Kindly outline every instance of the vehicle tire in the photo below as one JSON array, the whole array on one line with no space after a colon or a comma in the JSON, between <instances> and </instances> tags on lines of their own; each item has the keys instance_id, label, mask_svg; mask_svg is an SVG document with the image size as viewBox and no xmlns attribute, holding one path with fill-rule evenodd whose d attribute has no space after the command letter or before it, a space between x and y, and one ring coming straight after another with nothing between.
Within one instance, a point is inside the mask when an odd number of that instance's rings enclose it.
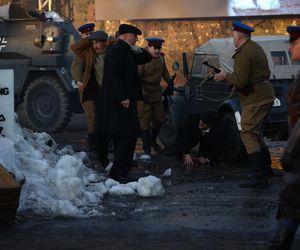
<instances>
[{"instance_id":1,"label":"vehicle tire","mask_svg":"<svg viewBox=\"0 0 300 250\"><path fill-rule=\"evenodd\" d=\"M220 126L222 139L222 150L225 158L226 158L233 161L237 161L242 159L245 158L246 152L245 154L245 149L243 143L241 139L240 132L237 127L236 120L233 114L229 113L226 113L222 118Z\"/></svg>"},{"instance_id":2,"label":"vehicle tire","mask_svg":"<svg viewBox=\"0 0 300 250\"><path fill-rule=\"evenodd\" d=\"M54 132L66 126L72 116L70 100L69 100L67 92L56 77L50 76L41 76L32 81L29 85L25 92L23 103L20 104L19 111L21 114L19 118L21 124L30 128L36 131Z\"/></svg>"},{"instance_id":3,"label":"vehicle tire","mask_svg":"<svg viewBox=\"0 0 300 250\"><path fill-rule=\"evenodd\" d=\"M159 138L162 144L166 147L171 147L176 143L178 136L178 129L175 123L174 119L170 113L168 113L165 117L161 128L159 132Z\"/></svg>"}]
</instances>

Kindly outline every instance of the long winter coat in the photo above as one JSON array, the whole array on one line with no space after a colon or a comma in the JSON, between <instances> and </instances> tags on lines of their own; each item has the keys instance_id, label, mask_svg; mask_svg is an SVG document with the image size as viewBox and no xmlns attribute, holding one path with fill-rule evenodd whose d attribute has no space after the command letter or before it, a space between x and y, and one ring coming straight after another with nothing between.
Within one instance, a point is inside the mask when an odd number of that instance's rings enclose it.
<instances>
[{"instance_id":1,"label":"long winter coat","mask_svg":"<svg viewBox=\"0 0 300 250\"><path fill-rule=\"evenodd\" d=\"M291 160L292 164L292 169L291 173L295 176L293 176L294 180L292 182L291 180L285 185L281 191L280 195L279 208L279 217L282 218L300 219L300 155L298 154ZM297 121L300 117L300 76L299 73L296 80L289 90L288 99L288 106L289 120L292 130L295 125Z\"/></svg>"},{"instance_id":2,"label":"long winter coat","mask_svg":"<svg viewBox=\"0 0 300 250\"><path fill-rule=\"evenodd\" d=\"M71 70L74 81L80 81L83 83L82 98L82 103L86 100L95 100L99 89L99 85L102 83L97 84L97 81L94 74L94 65L95 59L97 55L93 47L92 42L88 38L84 38L77 43L71 45L71 48L76 55L73 60ZM105 56L106 50L105 49L101 56Z\"/></svg>"},{"instance_id":3,"label":"long winter coat","mask_svg":"<svg viewBox=\"0 0 300 250\"><path fill-rule=\"evenodd\" d=\"M97 98L96 119L96 128L99 132L115 136L130 136L137 137L140 132L140 128L137 111L137 101L143 99L142 89L139 83L139 77L137 65L146 63L152 60L151 54L144 50L140 53L134 53L129 45L121 39L116 44L109 47L105 58L104 67L103 83L99 98ZM129 99L130 103L129 108L125 108L121 105L121 101Z\"/></svg>"}]
</instances>

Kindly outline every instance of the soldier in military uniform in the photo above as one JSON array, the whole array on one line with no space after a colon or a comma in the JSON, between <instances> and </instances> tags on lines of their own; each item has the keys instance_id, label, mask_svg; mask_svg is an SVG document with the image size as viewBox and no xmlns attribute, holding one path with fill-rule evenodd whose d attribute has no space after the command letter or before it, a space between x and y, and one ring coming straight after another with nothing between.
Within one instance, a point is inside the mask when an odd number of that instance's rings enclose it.
<instances>
[{"instance_id":1,"label":"soldier in military uniform","mask_svg":"<svg viewBox=\"0 0 300 250\"><path fill-rule=\"evenodd\" d=\"M294 83L290 86L288 96L288 108L289 122L291 130L291 134L281 159L282 165L285 171L284 177L285 183L280 193L279 207L278 214L279 224L278 231L270 248L275 250L287 250L291 249L293 240L300 223L300 158L299 154L300 150L300 71ZM291 59L295 61L300 61L300 26L288 26L287 31L290 35L290 45L289 50L291 54Z\"/></svg>"},{"instance_id":2,"label":"soldier in military uniform","mask_svg":"<svg viewBox=\"0 0 300 250\"><path fill-rule=\"evenodd\" d=\"M144 101L138 101L138 111L139 119L142 131L142 135L143 145L144 154L141 155L140 159L145 160L151 160L151 145L155 151L160 152L161 150L160 146L157 143L156 139L163 120L164 115L165 113L162 102L162 90L161 81L162 79L167 83L171 81L170 75L166 66L164 57L161 52L162 44L165 40L158 38L146 38L148 43L146 50L152 55L152 59L149 63L139 66L140 81L142 88L144 97Z\"/></svg>"},{"instance_id":3,"label":"soldier in military uniform","mask_svg":"<svg viewBox=\"0 0 300 250\"><path fill-rule=\"evenodd\" d=\"M96 98L98 94L101 90L103 75L104 61L107 48L107 42L108 36L106 32L102 31L97 31L90 34L88 37L84 38L76 44L71 45L71 48L77 56L83 61L84 65L81 81L77 81L79 89L82 106L86 114L88 123L88 138L90 150L95 152L98 156L101 164L105 168L108 164L107 152L108 144L108 137L102 134L95 134L95 120Z\"/></svg>"},{"instance_id":4,"label":"soldier in military uniform","mask_svg":"<svg viewBox=\"0 0 300 250\"><path fill-rule=\"evenodd\" d=\"M233 41L236 48L234 56L234 69L232 73L226 72L223 70L219 73L215 75L214 80L217 81L225 80L228 84L235 86L240 95L240 101L242 113L241 116L241 126L242 128L241 137L246 149L250 163L254 168L250 179L244 183L240 183L240 187L249 188L263 188L267 187L267 178L273 175L270 156L268 149L263 139L263 129L275 98L274 94L274 90L269 80L270 74L267 58L263 50L258 44L251 40L251 34L255 29L241 22L234 21L232 29L233 31Z\"/></svg>"}]
</instances>

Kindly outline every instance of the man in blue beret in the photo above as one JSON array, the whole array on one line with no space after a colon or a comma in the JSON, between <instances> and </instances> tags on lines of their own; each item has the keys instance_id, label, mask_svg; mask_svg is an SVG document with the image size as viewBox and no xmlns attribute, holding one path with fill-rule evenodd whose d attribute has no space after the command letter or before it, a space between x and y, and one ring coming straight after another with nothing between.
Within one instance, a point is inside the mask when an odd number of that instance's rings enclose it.
<instances>
[{"instance_id":1,"label":"man in blue beret","mask_svg":"<svg viewBox=\"0 0 300 250\"><path fill-rule=\"evenodd\" d=\"M241 133L241 137L247 152L248 157L250 164L253 168L251 178L244 183L239 184L243 188L266 188L268 184L267 179L273 175L269 150L263 139L263 130L268 116L272 108L275 97L273 87L269 80L270 74L267 58L263 49L258 44L251 40L251 34L255 29L241 22L235 21L232 24L233 43L236 48L233 56L234 60L234 67L233 72L226 72L222 69L220 73L216 74L214 78L215 81L224 81L230 85L234 86L239 91L241 108L241 125L242 129Z\"/></svg>"},{"instance_id":2,"label":"man in blue beret","mask_svg":"<svg viewBox=\"0 0 300 250\"><path fill-rule=\"evenodd\" d=\"M283 249L287 250L292 249L293 240L300 223L300 170L299 166L300 158L299 152L300 146L300 89L300 74L294 82L289 88L288 97L288 107L289 123L291 130L290 137L282 155L281 161L284 171L285 169L284 178L285 184L280 192L279 207L277 215L279 224L277 233L270 249ZM300 26L288 26L287 31L290 35L289 39L290 43L289 50L292 60L300 62Z\"/></svg>"},{"instance_id":3,"label":"man in blue beret","mask_svg":"<svg viewBox=\"0 0 300 250\"><path fill-rule=\"evenodd\" d=\"M165 113L162 101L162 89L161 80L163 79L166 84L172 80L166 66L164 57L161 51L162 45L164 41L163 39L154 37L155 38L145 38L148 43L146 49L152 55L152 60L145 64L139 66L140 82L143 90L144 100L138 102L138 111L141 127L143 146L143 153L140 157L141 160L151 160L151 146L156 152L160 152L161 148L157 143L157 136L163 121Z\"/></svg>"},{"instance_id":4,"label":"man in blue beret","mask_svg":"<svg viewBox=\"0 0 300 250\"><path fill-rule=\"evenodd\" d=\"M106 32L100 30L91 33L76 44L71 45L71 48L78 58L83 61L84 69L77 68L73 66L72 72L81 73L81 77L79 78L74 77L75 73L73 75L74 80L77 80L81 103L87 118L87 128L89 149L91 158L98 158L102 167L106 167L109 162L107 157L108 137L102 134L96 134L95 129L95 124L96 120L95 116L96 98L101 89L103 78L104 61L107 49L107 44L108 36Z\"/></svg>"}]
</instances>

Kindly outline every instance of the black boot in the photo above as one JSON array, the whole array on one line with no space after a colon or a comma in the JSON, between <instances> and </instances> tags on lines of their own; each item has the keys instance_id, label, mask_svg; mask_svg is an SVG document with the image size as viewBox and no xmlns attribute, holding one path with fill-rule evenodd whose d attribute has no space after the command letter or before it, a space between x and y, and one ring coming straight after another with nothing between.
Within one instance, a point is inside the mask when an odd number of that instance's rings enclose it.
<instances>
[{"instance_id":1,"label":"black boot","mask_svg":"<svg viewBox=\"0 0 300 250\"><path fill-rule=\"evenodd\" d=\"M294 238L295 232L290 230L284 226L283 225L279 225L279 227L270 247L269 250L290 250L292 246L292 243Z\"/></svg>"},{"instance_id":2,"label":"black boot","mask_svg":"<svg viewBox=\"0 0 300 250\"><path fill-rule=\"evenodd\" d=\"M272 164L271 157L267 146L266 148L262 148L261 151L263 155L265 163L265 170L264 170L267 177L270 178L268 177L273 177L274 175L274 174L273 170L271 166Z\"/></svg>"},{"instance_id":3,"label":"black boot","mask_svg":"<svg viewBox=\"0 0 300 250\"><path fill-rule=\"evenodd\" d=\"M151 140L151 145L154 150L158 153L162 152L162 148L158 145L156 139L157 141L157 138L159 131L158 129L152 129Z\"/></svg>"},{"instance_id":4,"label":"black boot","mask_svg":"<svg viewBox=\"0 0 300 250\"><path fill-rule=\"evenodd\" d=\"M142 133L143 149L144 152L140 157L141 160L151 160L151 143L150 130L142 130L141 133Z\"/></svg>"},{"instance_id":5,"label":"black boot","mask_svg":"<svg viewBox=\"0 0 300 250\"><path fill-rule=\"evenodd\" d=\"M266 175L265 170L265 161L263 155L260 151L258 151L251 154L248 154L249 161L251 165L253 168L253 173L250 178L245 182L238 185L242 188L267 188L268 184Z\"/></svg>"}]
</instances>

